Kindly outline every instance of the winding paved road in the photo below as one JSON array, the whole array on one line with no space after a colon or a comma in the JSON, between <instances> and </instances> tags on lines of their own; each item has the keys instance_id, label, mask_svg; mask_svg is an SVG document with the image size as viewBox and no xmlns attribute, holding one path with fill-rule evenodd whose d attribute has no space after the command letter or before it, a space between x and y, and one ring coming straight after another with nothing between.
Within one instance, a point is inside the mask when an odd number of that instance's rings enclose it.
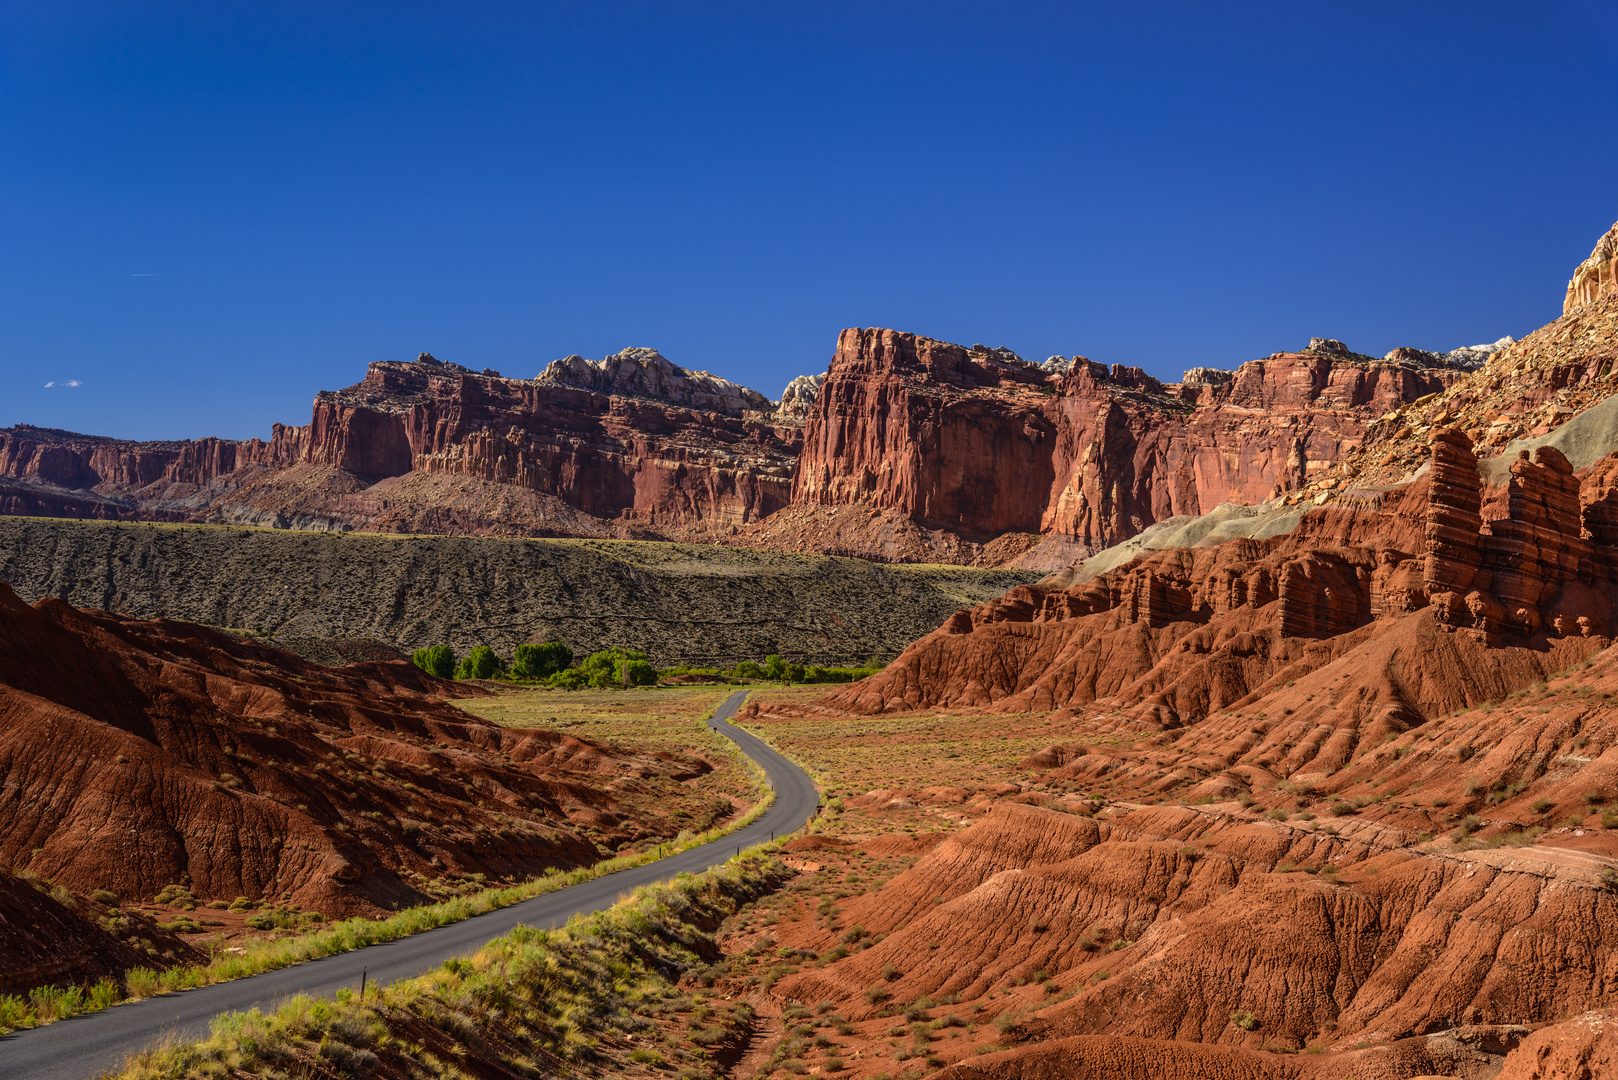
<instances>
[{"instance_id":1,"label":"winding paved road","mask_svg":"<svg viewBox=\"0 0 1618 1080\"><path fill-rule=\"evenodd\" d=\"M756 822L721 839L643 866L618 872L420 934L238 980L144 1000L20 1032L0 1039L0 1076L8 1080L89 1080L120 1065L129 1054L153 1045L168 1035L185 1041L207 1035L211 1019L222 1013L270 1007L293 994L330 995L343 986L358 987L363 968L372 982L386 983L424 973L451 958L467 955L519 924L548 928L562 924L574 914L586 914L610 907L623 892L686 872L696 873L723 863L741 849L796 830L814 814L820 797L809 775L757 737L729 723L747 692L742 690L727 698L709 721L710 726L731 739L768 774L776 800Z\"/></svg>"}]
</instances>

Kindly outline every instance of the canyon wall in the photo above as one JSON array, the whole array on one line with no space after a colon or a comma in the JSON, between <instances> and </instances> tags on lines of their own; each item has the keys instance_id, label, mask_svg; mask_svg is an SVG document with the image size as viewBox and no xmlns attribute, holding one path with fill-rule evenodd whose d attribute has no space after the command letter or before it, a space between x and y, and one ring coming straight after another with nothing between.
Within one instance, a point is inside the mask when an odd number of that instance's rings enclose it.
<instances>
[{"instance_id":1,"label":"canyon wall","mask_svg":"<svg viewBox=\"0 0 1618 1080\"><path fill-rule=\"evenodd\" d=\"M1002 351L972 349L889 330L848 330L843 333L823 388L808 415L792 500L798 505L863 506L898 512L922 525L981 542L1007 532L1060 533L1088 550L1111 545L1170 515L1201 514L1224 502L1255 503L1296 488L1358 444L1367 425L1391 409L1444 389L1465 372L1425 353L1415 360L1375 360L1319 338L1305 352L1281 353L1245 364L1234 372L1193 369L1181 384L1164 384L1135 367L1104 367L1078 356L1055 377Z\"/></svg>"},{"instance_id":2,"label":"canyon wall","mask_svg":"<svg viewBox=\"0 0 1618 1080\"><path fill-rule=\"evenodd\" d=\"M1280 497L1322 502L1355 485L1396 483L1422 463L1426 432L1448 423L1482 446L1540 434L1592 404L1610 379L1612 307L1618 303L1617 225L1574 272L1563 318L1528 337L1439 353L1402 347L1376 359L1324 338L1225 370L1193 365L1179 383L1164 383L1137 368L1059 357L1032 364L1006 349L959 345L889 329L845 329L825 374L795 378L777 402L726 379L677 366L652 349L632 348L598 361L568 356L527 380L446 363L424 353L413 362L374 362L358 385L317 394L308 425L275 425L269 440L197 440L139 443L25 426L0 431L0 514L101 519L211 522L346 531L663 539L851 555L880 560L1060 567L1172 518Z\"/></svg>"},{"instance_id":3,"label":"canyon wall","mask_svg":"<svg viewBox=\"0 0 1618 1080\"><path fill-rule=\"evenodd\" d=\"M373 363L360 384L318 394L307 426L275 425L270 439L138 443L21 426L0 433L0 511L11 514L107 519L216 522L347 530L553 536L624 536L708 541L923 561L980 562L996 537L1059 534L1079 553L1110 545L1169 515L1201 513L1225 501L1252 503L1296 488L1352 448L1375 417L1445 386L1461 372L1423 353L1415 360L1373 361L1331 343L1250 362L1233 373L1195 368L1181 384L1165 385L1138 369L1074 359L1061 365L1027 363L1006 350L969 348L889 329L844 330L827 374L795 380L779 405L705 373L685 373L651 350L629 350L600 362L569 357L527 381L433 359ZM817 531L802 528L816 507L850 512ZM1003 548L1002 559L1027 549L1020 542Z\"/></svg>"}]
</instances>

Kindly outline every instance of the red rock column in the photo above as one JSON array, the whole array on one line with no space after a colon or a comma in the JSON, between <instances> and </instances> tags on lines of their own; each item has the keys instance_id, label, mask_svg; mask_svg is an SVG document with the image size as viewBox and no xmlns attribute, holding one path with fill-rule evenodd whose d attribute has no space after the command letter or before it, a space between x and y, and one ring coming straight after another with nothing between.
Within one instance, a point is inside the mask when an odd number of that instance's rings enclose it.
<instances>
[{"instance_id":1,"label":"red rock column","mask_svg":"<svg viewBox=\"0 0 1618 1080\"><path fill-rule=\"evenodd\" d=\"M1480 581L1481 483L1470 439L1464 433L1451 429L1444 429L1434 433L1431 444L1432 454L1425 539L1426 543L1423 583L1429 595L1442 592L1463 593L1475 587L1486 587L1486 582Z\"/></svg>"}]
</instances>

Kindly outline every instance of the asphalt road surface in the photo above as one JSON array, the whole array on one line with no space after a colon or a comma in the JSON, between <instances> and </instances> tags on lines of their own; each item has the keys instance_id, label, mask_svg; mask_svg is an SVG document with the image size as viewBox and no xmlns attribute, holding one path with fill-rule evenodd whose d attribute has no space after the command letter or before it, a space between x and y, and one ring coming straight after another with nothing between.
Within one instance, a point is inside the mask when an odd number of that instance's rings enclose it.
<instances>
[{"instance_id":1,"label":"asphalt road surface","mask_svg":"<svg viewBox=\"0 0 1618 1080\"><path fill-rule=\"evenodd\" d=\"M233 981L134 1002L13 1034L0 1039L0 1078L7 1080L90 1080L121 1065L127 1056L171 1036L182 1041L206 1037L211 1019L222 1013L270 1007L297 993L329 996L342 987L358 987L363 969L371 982L386 983L423 974L451 958L468 955L520 924L549 929L562 924L575 914L588 914L612 906L623 892L686 872L697 873L720 864L747 847L796 830L814 814L820 800L813 782L801 769L758 738L729 723L747 693L743 690L728 697L708 722L764 769L775 791L775 801L757 821L721 839L642 866L618 872L420 934Z\"/></svg>"}]
</instances>

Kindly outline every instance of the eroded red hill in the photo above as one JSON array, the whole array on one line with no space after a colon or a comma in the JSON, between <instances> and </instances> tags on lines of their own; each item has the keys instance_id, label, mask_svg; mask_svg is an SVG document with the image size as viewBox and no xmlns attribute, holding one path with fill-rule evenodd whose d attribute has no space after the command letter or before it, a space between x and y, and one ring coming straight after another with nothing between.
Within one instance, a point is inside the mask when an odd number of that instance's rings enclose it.
<instances>
[{"instance_id":1,"label":"eroded red hill","mask_svg":"<svg viewBox=\"0 0 1618 1080\"><path fill-rule=\"evenodd\" d=\"M716 809L680 783L710 770L708 762L670 752L643 753L541 730L509 730L459 711L448 698L482 691L433 680L405 662L363 663L333 670L190 624L79 611L51 599L29 608L0 584L0 821L0 861L81 892L105 888L129 900L144 900L171 884L185 884L200 899L284 899L327 916L377 912L427 901L443 885L474 880L507 880L590 863L627 842L662 837L731 808ZM653 803L688 798L699 813L679 824Z\"/></svg>"}]
</instances>

